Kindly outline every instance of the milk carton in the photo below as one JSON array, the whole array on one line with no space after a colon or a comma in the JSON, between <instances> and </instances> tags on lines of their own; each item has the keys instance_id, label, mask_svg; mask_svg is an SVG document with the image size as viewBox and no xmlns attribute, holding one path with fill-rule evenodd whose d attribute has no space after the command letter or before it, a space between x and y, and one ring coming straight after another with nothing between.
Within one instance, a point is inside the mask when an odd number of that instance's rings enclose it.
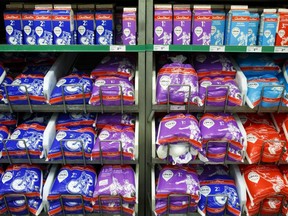
<instances>
[{"instance_id":1,"label":"milk carton","mask_svg":"<svg viewBox=\"0 0 288 216\"><path fill-rule=\"evenodd\" d=\"M4 22L6 33L6 42L7 44L16 45L21 45L23 42L23 32L22 34L23 27L21 18L21 14L22 4L14 4L12 5L6 5L6 10L4 13Z\"/></svg>"},{"instance_id":2,"label":"milk carton","mask_svg":"<svg viewBox=\"0 0 288 216\"><path fill-rule=\"evenodd\" d=\"M35 5L35 9L33 13L34 17L34 23L36 38L36 44L41 45L52 45L53 43L53 35L52 16L52 5L48 4L46 5Z\"/></svg>"},{"instance_id":3,"label":"milk carton","mask_svg":"<svg viewBox=\"0 0 288 216\"><path fill-rule=\"evenodd\" d=\"M173 8L173 44L189 45L191 42L191 22L192 16L191 12L190 5L174 5Z\"/></svg>"},{"instance_id":4,"label":"milk carton","mask_svg":"<svg viewBox=\"0 0 288 216\"><path fill-rule=\"evenodd\" d=\"M54 5L54 9L52 13L53 29L53 43L57 45L69 45L74 44L74 14L71 5Z\"/></svg>"},{"instance_id":5,"label":"milk carton","mask_svg":"<svg viewBox=\"0 0 288 216\"><path fill-rule=\"evenodd\" d=\"M137 8L124 8L123 10L122 29L123 33L122 35L123 45L135 45L138 43L136 42L137 36Z\"/></svg>"},{"instance_id":6,"label":"milk carton","mask_svg":"<svg viewBox=\"0 0 288 216\"><path fill-rule=\"evenodd\" d=\"M170 4L156 4L154 7L154 44L159 44L170 45L172 42L172 5Z\"/></svg>"},{"instance_id":7,"label":"milk carton","mask_svg":"<svg viewBox=\"0 0 288 216\"><path fill-rule=\"evenodd\" d=\"M227 28L226 29L225 39L226 41L226 45L247 46L248 32L249 23L250 19L250 14L248 10L248 6L238 5L232 5L230 10L227 16L226 23Z\"/></svg>"},{"instance_id":8,"label":"milk carton","mask_svg":"<svg viewBox=\"0 0 288 216\"><path fill-rule=\"evenodd\" d=\"M33 11L35 7L34 5L25 4L24 6L24 10L22 11L22 15L23 33L23 44L31 45L35 45L36 43L36 37L34 27L34 20Z\"/></svg>"},{"instance_id":9,"label":"milk carton","mask_svg":"<svg viewBox=\"0 0 288 216\"><path fill-rule=\"evenodd\" d=\"M91 45L95 44L95 19L94 4L91 4L87 5L78 5L78 10L76 18L77 20L77 44Z\"/></svg>"},{"instance_id":10,"label":"milk carton","mask_svg":"<svg viewBox=\"0 0 288 216\"><path fill-rule=\"evenodd\" d=\"M201 45L210 45L211 36L212 16L211 6L209 5L194 5L193 16L192 33L193 31L192 38L192 44Z\"/></svg>"},{"instance_id":11,"label":"milk carton","mask_svg":"<svg viewBox=\"0 0 288 216\"><path fill-rule=\"evenodd\" d=\"M212 19L211 34L211 38L210 45L224 45L225 26L225 14L224 10L212 10Z\"/></svg>"},{"instance_id":12,"label":"milk carton","mask_svg":"<svg viewBox=\"0 0 288 216\"><path fill-rule=\"evenodd\" d=\"M114 15L115 31L115 44L120 45L124 44L123 43L122 38L122 20L123 10L123 6L122 8L118 7L116 7L116 13Z\"/></svg>"},{"instance_id":13,"label":"milk carton","mask_svg":"<svg viewBox=\"0 0 288 216\"><path fill-rule=\"evenodd\" d=\"M288 9L278 9L278 14L279 16L278 21L278 25L276 37L276 41L275 45L278 46L288 46Z\"/></svg>"},{"instance_id":14,"label":"milk carton","mask_svg":"<svg viewBox=\"0 0 288 216\"><path fill-rule=\"evenodd\" d=\"M249 46L258 44L257 42L259 26L259 15L257 11L259 11L256 9L250 9L250 18L248 30L248 37L247 42Z\"/></svg>"},{"instance_id":15,"label":"milk carton","mask_svg":"<svg viewBox=\"0 0 288 216\"><path fill-rule=\"evenodd\" d=\"M276 9L264 9L262 15L261 14L261 19L259 33L258 44L264 46L274 46L275 42L276 33L277 29L278 18L278 14L276 13Z\"/></svg>"},{"instance_id":16,"label":"milk carton","mask_svg":"<svg viewBox=\"0 0 288 216\"><path fill-rule=\"evenodd\" d=\"M113 5L96 5L96 44L103 45L109 45L113 44L114 38L113 33L114 29L113 16Z\"/></svg>"}]
</instances>

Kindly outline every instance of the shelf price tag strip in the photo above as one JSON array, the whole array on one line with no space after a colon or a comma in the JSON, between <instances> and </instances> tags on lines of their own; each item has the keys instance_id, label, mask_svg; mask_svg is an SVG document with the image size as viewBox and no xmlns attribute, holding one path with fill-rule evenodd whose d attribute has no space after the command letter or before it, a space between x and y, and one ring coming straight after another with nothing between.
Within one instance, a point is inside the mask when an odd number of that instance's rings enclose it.
<instances>
[{"instance_id":1,"label":"shelf price tag strip","mask_svg":"<svg viewBox=\"0 0 288 216\"><path fill-rule=\"evenodd\" d=\"M126 46L124 45L111 45L110 47L110 51L113 52L125 52L126 50Z\"/></svg>"},{"instance_id":2,"label":"shelf price tag strip","mask_svg":"<svg viewBox=\"0 0 288 216\"><path fill-rule=\"evenodd\" d=\"M247 52L257 53L261 53L262 51L262 46L247 46L246 51Z\"/></svg>"},{"instance_id":3,"label":"shelf price tag strip","mask_svg":"<svg viewBox=\"0 0 288 216\"><path fill-rule=\"evenodd\" d=\"M153 50L156 51L169 51L169 45L154 45Z\"/></svg>"},{"instance_id":4,"label":"shelf price tag strip","mask_svg":"<svg viewBox=\"0 0 288 216\"><path fill-rule=\"evenodd\" d=\"M213 45L209 47L209 51L212 52L225 52L225 46L215 46Z\"/></svg>"},{"instance_id":5,"label":"shelf price tag strip","mask_svg":"<svg viewBox=\"0 0 288 216\"><path fill-rule=\"evenodd\" d=\"M275 46L277 47L274 47L274 51L275 53L279 53L288 52L288 47L279 46Z\"/></svg>"}]
</instances>

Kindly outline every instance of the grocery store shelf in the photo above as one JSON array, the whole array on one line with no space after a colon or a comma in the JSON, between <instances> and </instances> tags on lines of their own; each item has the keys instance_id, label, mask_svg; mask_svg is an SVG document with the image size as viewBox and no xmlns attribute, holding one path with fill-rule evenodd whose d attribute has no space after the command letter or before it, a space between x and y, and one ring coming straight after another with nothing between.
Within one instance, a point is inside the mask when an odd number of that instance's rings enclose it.
<instances>
[{"instance_id":1,"label":"grocery store shelf","mask_svg":"<svg viewBox=\"0 0 288 216\"><path fill-rule=\"evenodd\" d=\"M65 112L65 110L63 105L32 105L31 108L32 112ZM101 106L98 106L86 105L86 111L89 112L117 112L117 113L121 112L121 106L104 106L102 111ZM85 111L85 109L83 105L66 105L66 111L69 112L81 112ZM12 105L12 111L15 112L29 112L30 110L30 106L28 105ZM138 113L138 107L137 105L133 105L131 106L123 106L123 112L136 113ZM0 106L0 112L9 112L11 111L8 105L2 104Z\"/></svg>"},{"instance_id":2,"label":"grocery store shelf","mask_svg":"<svg viewBox=\"0 0 288 216\"><path fill-rule=\"evenodd\" d=\"M45 159L31 159L32 164L64 164L63 161L64 160L49 161L45 161ZM12 164L25 164L23 163L29 164L29 160L27 159L11 159ZM113 164L118 165L116 164L121 164L121 160L104 160L103 158L103 164ZM66 160L66 164L84 164L84 161L82 160ZM92 161L87 159L86 162L86 164L102 164L100 160L94 160ZM123 160L123 164L136 164L139 162L136 160ZM8 159L0 159L0 163L10 163Z\"/></svg>"},{"instance_id":3,"label":"grocery store shelf","mask_svg":"<svg viewBox=\"0 0 288 216\"><path fill-rule=\"evenodd\" d=\"M269 112L288 112L288 107L280 107L278 111L278 107L265 108L261 107L260 106L260 110L257 106L256 108L252 109L247 106L238 106L240 107L227 106L225 112L235 113L242 112L246 113ZM207 106L205 110L204 107L193 106L191 105L189 109L190 111L188 112L222 112L224 111L224 107ZM170 105L169 104L170 108L169 111L172 112L186 112L187 110L187 106L183 105ZM151 109L155 112L167 112L169 107L168 106L168 105L153 105Z\"/></svg>"},{"instance_id":4,"label":"grocery store shelf","mask_svg":"<svg viewBox=\"0 0 288 216\"><path fill-rule=\"evenodd\" d=\"M166 160L164 160L157 158L152 158L152 164L172 164L170 163ZM214 163L205 163L202 161L198 159L196 160L194 160L187 163L188 164L216 164ZM234 165L233 164L235 165L236 164L247 164L249 163L245 160L243 163L237 162L232 162L228 161L224 164Z\"/></svg>"},{"instance_id":5,"label":"grocery store shelf","mask_svg":"<svg viewBox=\"0 0 288 216\"><path fill-rule=\"evenodd\" d=\"M85 216L120 216L120 214L114 214L116 213L112 214L114 213L107 214L103 213L104 214L100 213L85 213ZM49 213L43 212L38 216L48 216L48 214ZM69 216L81 216L81 214L69 214ZM198 216L200 215L198 214L194 214ZM138 215L137 213L136 216Z\"/></svg>"},{"instance_id":6,"label":"grocery store shelf","mask_svg":"<svg viewBox=\"0 0 288 216\"><path fill-rule=\"evenodd\" d=\"M146 51L159 51L190 52L230 52L259 53L288 53L288 47L275 46L216 46L196 45L146 45Z\"/></svg>"},{"instance_id":7,"label":"grocery store shelf","mask_svg":"<svg viewBox=\"0 0 288 216\"><path fill-rule=\"evenodd\" d=\"M112 46L106 45L54 45L47 45L43 46L37 45L6 45L2 44L1 46L0 44L0 52L145 52L145 45L133 45L129 46L121 45L110 45Z\"/></svg>"}]
</instances>

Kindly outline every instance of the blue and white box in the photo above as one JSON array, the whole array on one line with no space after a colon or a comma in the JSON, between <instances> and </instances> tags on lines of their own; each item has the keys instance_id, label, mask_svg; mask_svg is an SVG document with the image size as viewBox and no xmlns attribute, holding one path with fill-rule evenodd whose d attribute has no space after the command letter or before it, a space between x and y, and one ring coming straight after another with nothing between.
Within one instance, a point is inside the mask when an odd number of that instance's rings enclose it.
<instances>
[{"instance_id":1,"label":"blue and white box","mask_svg":"<svg viewBox=\"0 0 288 216\"><path fill-rule=\"evenodd\" d=\"M23 28L21 14L22 4L9 4L11 5L6 5L6 10L3 15L4 15L4 22L6 34L6 40L7 44L16 45L22 45L23 43L23 32L22 34Z\"/></svg>"},{"instance_id":2,"label":"blue and white box","mask_svg":"<svg viewBox=\"0 0 288 216\"><path fill-rule=\"evenodd\" d=\"M212 18L211 35L211 40L210 45L224 45L225 25L225 18L226 14L225 14L224 10L213 10L212 8Z\"/></svg>"},{"instance_id":3,"label":"blue and white box","mask_svg":"<svg viewBox=\"0 0 288 216\"><path fill-rule=\"evenodd\" d=\"M23 44L30 45L35 45L36 43L36 38L34 24L34 18L33 11L35 8L35 6L33 5L25 4L24 6L24 10L22 11L22 15L23 33Z\"/></svg>"},{"instance_id":4,"label":"blue and white box","mask_svg":"<svg viewBox=\"0 0 288 216\"><path fill-rule=\"evenodd\" d=\"M54 9L52 13L53 29L53 43L56 45L69 45L74 44L74 14L72 8L72 6L68 4L66 5L62 5L58 4L60 5L54 5Z\"/></svg>"},{"instance_id":5,"label":"blue and white box","mask_svg":"<svg viewBox=\"0 0 288 216\"><path fill-rule=\"evenodd\" d=\"M278 10L274 9L264 9L262 14L261 17L258 42L260 46L274 46L278 22L278 14L275 12Z\"/></svg>"},{"instance_id":6,"label":"blue and white box","mask_svg":"<svg viewBox=\"0 0 288 216\"><path fill-rule=\"evenodd\" d=\"M257 39L258 39L259 25L259 18L258 9L249 9L250 13L250 18L248 32L248 45L251 46L256 45L258 44Z\"/></svg>"},{"instance_id":7,"label":"blue and white box","mask_svg":"<svg viewBox=\"0 0 288 216\"><path fill-rule=\"evenodd\" d=\"M247 46L248 32L249 23L250 19L250 14L248 10L248 6L244 5L232 5L226 19L226 30L225 37L226 45L243 46Z\"/></svg>"},{"instance_id":8,"label":"blue and white box","mask_svg":"<svg viewBox=\"0 0 288 216\"><path fill-rule=\"evenodd\" d=\"M52 16L52 10L53 8L51 4L46 4L48 5L35 5L35 9L33 13L34 15L34 22L36 38L36 44L41 45L52 45L53 43L53 35Z\"/></svg>"},{"instance_id":9,"label":"blue and white box","mask_svg":"<svg viewBox=\"0 0 288 216\"><path fill-rule=\"evenodd\" d=\"M114 44L114 38L113 31L114 33L113 13L113 5L109 4L107 5L96 5L96 16L95 14L96 20L96 44L101 45L110 45Z\"/></svg>"},{"instance_id":10,"label":"blue and white box","mask_svg":"<svg viewBox=\"0 0 288 216\"><path fill-rule=\"evenodd\" d=\"M86 5L78 5L78 9L76 17L77 21L77 44L90 45L96 44L95 43L95 19L94 4L88 4Z\"/></svg>"}]
</instances>

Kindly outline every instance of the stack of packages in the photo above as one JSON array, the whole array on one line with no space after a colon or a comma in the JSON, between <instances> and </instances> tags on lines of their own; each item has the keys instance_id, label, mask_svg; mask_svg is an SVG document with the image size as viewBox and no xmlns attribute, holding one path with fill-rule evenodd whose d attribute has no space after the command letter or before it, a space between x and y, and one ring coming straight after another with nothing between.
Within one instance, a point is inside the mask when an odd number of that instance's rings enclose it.
<instances>
[{"instance_id":1,"label":"stack of packages","mask_svg":"<svg viewBox=\"0 0 288 216\"><path fill-rule=\"evenodd\" d=\"M135 59L130 56L126 55L122 56L115 56L111 55L113 56L108 56L102 59L98 66L91 72L90 78L95 80L93 87L92 94L88 104L95 105L114 106L121 105L121 99L124 105L133 105L135 101L135 95L133 83L132 81L136 72L136 68Z\"/></svg>"},{"instance_id":2,"label":"stack of packages","mask_svg":"<svg viewBox=\"0 0 288 216\"><path fill-rule=\"evenodd\" d=\"M198 211L200 215L221 215L225 213L235 216L239 216L241 212L240 202L234 180L230 175L228 167L217 165L213 166L209 165L200 165L193 167L180 166L180 167L168 165L161 169L157 180L156 181L156 215L164 215L168 213L177 214L189 213Z\"/></svg>"},{"instance_id":3,"label":"stack of packages","mask_svg":"<svg viewBox=\"0 0 288 216\"><path fill-rule=\"evenodd\" d=\"M183 56L170 57L173 63L164 65L159 71L157 77L156 99L158 104L167 104L169 98L169 103L174 104L185 104L189 103L195 105L202 106L206 103L209 106L220 106L224 107L226 103L230 106L242 106L242 97L236 81L234 80L236 73L232 63L229 58L221 54L198 54L192 58L193 68L191 64L183 64L188 59Z\"/></svg>"},{"instance_id":4,"label":"stack of packages","mask_svg":"<svg viewBox=\"0 0 288 216\"><path fill-rule=\"evenodd\" d=\"M200 160L204 162L215 163L223 163L228 161L235 162L243 162L244 158L244 152L246 148L246 141L245 143L246 134L240 121L238 118L230 114L216 113L206 113L200 118L199 122L193 115L187 114L167 114L161 121L158 130L156 145L157 145L157 154L159 158L164 159L166 158L174 164L185 164L195 159L197 155ZM168 150L168 145L169 147L169 153Z\"/></svg>"},{"instance_id":5,"label":"stack of packages","mask_svg":"<svg viewBox=\"0 0 288 216\"><path fill-rule=\"evenodd\" d=\"M1 169L1 173L0 192L1 190L0 210L1 214L7 213L8 209L14 215L26 215L31 213L34 215L39 215L43 209L42 202L42 191L44 182L43 173L45 169L36 165L27 165L9 165L5 172ZM5 205L4 198L7 202L7 206ZM27 204L26 201L25 196L27 199ZM7 195L8 197L3 198ZM17 197L12 197L14 195Z\"/></svg>"}]
</instances>

